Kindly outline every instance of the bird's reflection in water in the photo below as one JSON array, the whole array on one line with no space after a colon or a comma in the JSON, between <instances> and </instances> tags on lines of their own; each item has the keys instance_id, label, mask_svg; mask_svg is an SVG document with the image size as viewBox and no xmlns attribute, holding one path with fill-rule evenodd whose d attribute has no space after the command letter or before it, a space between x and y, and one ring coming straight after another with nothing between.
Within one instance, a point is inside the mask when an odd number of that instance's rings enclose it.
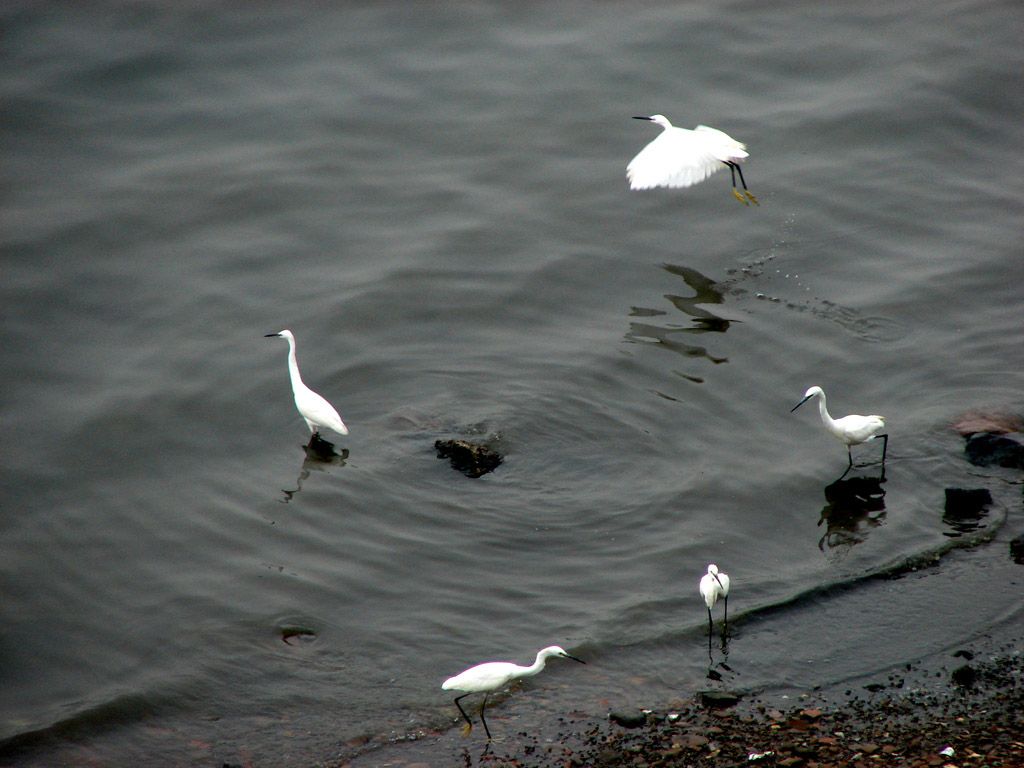
<instances>
[{"instance_id":1,"label":"bird's reflection in water","mask_svg":"<svg viewBox=\"0 0 1024 768\"><path fill-rule=\"evenodd\" d=\"M823 507L818 525L824 525L826 529L818 544L820 550L824 552L827 546L830 550L844 551L866 539L871 530L883 524L886 516L883 485L885 478L884 469L878 478L860 476L837 480L824 488L824 493L827 504Z\"/></svg>"},{"instance_id":2,"label":"bird's reflection in water","mask_svg":"<svg viewBox=\"0 0 1024 768\"><path fill-rule=\"evenodd\" d=\"M721 659L716 664L715 657L715 650L711 636L708 637L708 649L709 665L706 677L711 680L719 681L723 680L723 673L719 670L723 670L727 673L732 673L732 668L728 665L729 646L729 642L731 635L727 633L723 633L720 637L720 645Z\"/></svg>"},{"instance_id":3,"label":"bird's reflection in water","mask_svg":"<svg viewBox=\"0 0 1024 768\"><path fill-rule=\"evenodd\" d=\"M345 466L349 453L347 448L341 450L340 454L336 452L333 444L314 434L309 443L303 446L305 455L299 472L294 490L281 490L286 495L280 501L287 503L301 490L303 482L309 477L312 471L325 471L328 466Z\"/></svg>"},{"instance_id":4,"label":"bird's reflection in water","mask_svg":"<svg viewBox=\"0 0 1024 768\"><path fill-rule=\"evenodd\" d=\"M654 344L685 357L704 358L715 364L727 362L727 358L713 356L706 347L686 343L681 339L691 339L692 335L713 332L725 333L732 321L719 316L700 305L719 304L723 302L723 292L716 288L716 283L695 270L687 267L666 264L661 267L669 273L682 279L694 293L690 297L670 294L664 296L676 309L691 318L691 325L685 327L669 323L663 326L647 322L631 321L629 330L625 337L628 342ZM664 310L639 307L632 307L631 317L648 317L665 316L669 313ZM682 377L698 383L703 382L701 378L677 372Z\"/></svg>"}]
</instances>

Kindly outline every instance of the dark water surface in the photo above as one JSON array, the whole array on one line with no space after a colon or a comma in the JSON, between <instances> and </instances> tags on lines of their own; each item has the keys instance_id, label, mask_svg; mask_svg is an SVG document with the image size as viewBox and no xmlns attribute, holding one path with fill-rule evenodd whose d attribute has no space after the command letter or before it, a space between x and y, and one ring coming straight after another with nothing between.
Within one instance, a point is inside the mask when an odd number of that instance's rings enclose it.
<instances>
[{"instance_id":1,"label":"dark water surface","mask_svg":"<svg viewBox=\"0 0 1024 768\"><path fill-rule=\"evenodd\" d=\"M473 663L501 657L527 663L537 648L556 642L589 660L586 668L553 667L492 717L560 703L600 714L602 704L707 685L706 613L696 583L710 561L733 576L730 686L777 689L855 677L1023 619L1018 572L968 556L943 575L845 586L945 546L962 532L943 519L944 487L988 487L996 501L978 528L1021 532L1020 473L969 466L950 422L966 409L1024 410L1024 269L1021 262L1024 183L1015 154L1024 141L1024 9L1016 2L762 3L281 3L3 4L0 91L3 374L0 378L0 754L14 764L217 765L234 760L296 767L349 754L357 745L449 724L455 711L440 681ZM683 127L707 122L748 143L747 181L762 206L739 206L723 173L692 189L629 192L624 166L657 132L629 116L661 112ZM825 387L833 413L885 413L890 437L885 479L859 504L836 481L847 458L808 407L788 413L812 383ZM306 382L336 405L352 431L334 464L305 461L306 428L291 403L283 342L262 335L291 328ZM471 481L434 456L436 438L483 439L506 456L497 472ZM883 586L901 613L872 613ZM881 453L872 443L854 451L865 462ZM995 577L1006 587L968 599ZM849 477L879 477L876 465Z\"/></svg>"}]
</instances>

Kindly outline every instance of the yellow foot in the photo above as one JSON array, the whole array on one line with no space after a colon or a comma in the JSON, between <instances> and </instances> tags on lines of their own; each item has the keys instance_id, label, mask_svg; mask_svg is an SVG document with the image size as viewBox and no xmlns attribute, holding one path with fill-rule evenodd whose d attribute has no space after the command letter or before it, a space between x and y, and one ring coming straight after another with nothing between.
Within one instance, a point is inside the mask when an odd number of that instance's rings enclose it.
<instances>
[{"instance_id":1,"label":"yellow foot","mask_svg":"<svg viewBox=\"0 0 1024 768\"><path fill-rule=\"evenodd\" d=\"M745 198L734 188L733 190L735 198L745 205L750 205Z\"/></svg>"},{"instance_id":2,"label":"yellow foot","mask_svg":"<svg viewBox=\"0 0 1024 768\"><path fill-rule=\"evenodd\" d=\"M461 734L465 738L469 736L472 729L472 723L466 723L462 728Z\"/></svg>"},{"instance_id":3,"label":"yellow foot","mask_svg":"<svg viewBox=\"0 0 1024 768\"><path fill-rule=\"evenodd\" d=\"M757 200L749 191L750 190L745 190L745 194L749 199L750 201L759 206L759 202Z\"/></svg>"}]
</instances>

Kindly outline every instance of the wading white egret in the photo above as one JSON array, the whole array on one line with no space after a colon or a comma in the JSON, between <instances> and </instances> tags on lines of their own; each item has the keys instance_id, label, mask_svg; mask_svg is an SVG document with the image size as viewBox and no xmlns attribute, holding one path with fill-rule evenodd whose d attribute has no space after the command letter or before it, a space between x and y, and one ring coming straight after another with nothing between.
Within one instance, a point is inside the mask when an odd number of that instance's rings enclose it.
<instances>
[{"instance_id":1,"label":"wading white egret","mask_svg":"<svg viewBox=\"0 0 1024 768\"><path fill-rule=\"evenodd\" d=\"M312 433L311 442L319 437L319 428L323 427L328 428L342 435L348 435L348 429L337 412L325 398L308 388L302 381L296 359L296 348L294 336L290 330L283 330L277 333L268 334L264 337L280 337L286 339L289 345L288 364L295 404L300 414L306 422Z\"/></svg>"},{"instance_id":2,"label":"wading white egret","mask_svg":"<svg viewBox=\"0 0 1024 768\"><path fill-rule=\"evenodd\" d=\"M727 604L730 582L729 576L719 570L715 564L708 564L707 573L701 578L699 587L700 593L703 597L707 606L709 619L709 637L713 630L712 609L718 599L722 597L724 604L723 628L727 625Z\"/></svg>"},{"instance_id":3,"label":"wading white egret","mask_svg":"<svg viewBox=\"0 0 1024 768\"><path fill-rule=\"evenodd\" d=\"M883 438L883 449L882 460L884 464L887 448L887 434L876 434L885 426L885 417L878 415L848 415L839 419L833 419L827 411L825 394L820 386L811 386L805 393L804 398L792 408L791 412L810 399L817 397L821 419L826 429L848 448L848 471L853 466L851 446L858 445L878 437Z\"/></svg>"},{"instance_id":4,"label":"wading white egret","mask_svg":"<svg viewBox=\"0 0 1024 768\"><path fill-rule=\"evenodd\" d=\"M725 166L731 169L734 196L747 206L747 200L759 205L758 201L748 190L739 164L748 156L745 145L719 130L701 124L693 130L675 127L662 114L647 117L637 116L633 119L650 121L664 128L663 132L636 155L627 167L627 177L633 190L639 190L657 187L689 187L704 180ZM744 191L742 196L735 185L737 172Z\"/></svg>"},{"instance_id":5,"label":"wading white egret","mask_svg":"<svg viewBox=\"0 0 1024 768\"><path fill-rule=\"evenodd\" d=\"M480 710L480 717L489 741L492 737L483 714L488 694L515 679L536 675L543 670L547 659L551 657L569 658L581 663L586 663L557 646L550 646L540 650L537 654L535 662L530 666L522 666L509 662L487 662L472 667L446 680L442 685L442 690L456 690L465 692L453 700L466 722L462 732L464 736L468 736L472 728L472 723L459 701L472 693L484 692L485 694Z\"/></svg>"}]
</instances>

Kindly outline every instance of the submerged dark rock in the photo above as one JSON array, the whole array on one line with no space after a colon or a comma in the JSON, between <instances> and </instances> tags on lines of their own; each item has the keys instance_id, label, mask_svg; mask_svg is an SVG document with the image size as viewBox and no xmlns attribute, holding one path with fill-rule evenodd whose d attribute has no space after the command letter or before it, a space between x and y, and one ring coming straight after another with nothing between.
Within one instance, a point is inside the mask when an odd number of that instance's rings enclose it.
<instances>
[{"instance_id":1,"label":"submerged dark rock","mask_svg":"<svg viewBox=\"0 0 1024 768\"><path fill-rule=\"evenodd\" d=\"M1009 545L1011 558L1013 559L1015 563L1024 564L1024 535L1021 535L1012 540Z\"/></svg>"},{"instance_id":2,"label":"submerged dark rock","mask_svg":"<svg viewBox=\"0 0 1024 768\"><path fill-rule=\"evenodd\" d=\"M1024 469L1024 444L1013 438L989 433L980 433L970 436L965 446L965 454L969 462L977 466L989 467L994 465L1009 468Z\"/></svg>"},{"instance_id":3,"label":"submerged dark rock","mask_svg":"<svg viewBox=\"0 0 1024 768\"><path fill-rule=\"evenodd\" d=\"M476 478L492 471L502 463L502 456L495 451L483 445L475 444L462 440L439 440L435 442L434 446L437 451L438 458L448 458L453 468L472 478Z\"/></svg>"},{"instance_id":4,"label":"submerged dark rock","mask_svg":"<svg viewBox=\"0 0 1024 768\"><path fill-rule=\"evenodd\" d=\"M970 533L980 527L980 521L987 513L987 509L992 503L991 493L986 489L974 489L946 488L945 493L946 498L943 522L950 526L958 534Z\"/></svg>"}]
</instances>

